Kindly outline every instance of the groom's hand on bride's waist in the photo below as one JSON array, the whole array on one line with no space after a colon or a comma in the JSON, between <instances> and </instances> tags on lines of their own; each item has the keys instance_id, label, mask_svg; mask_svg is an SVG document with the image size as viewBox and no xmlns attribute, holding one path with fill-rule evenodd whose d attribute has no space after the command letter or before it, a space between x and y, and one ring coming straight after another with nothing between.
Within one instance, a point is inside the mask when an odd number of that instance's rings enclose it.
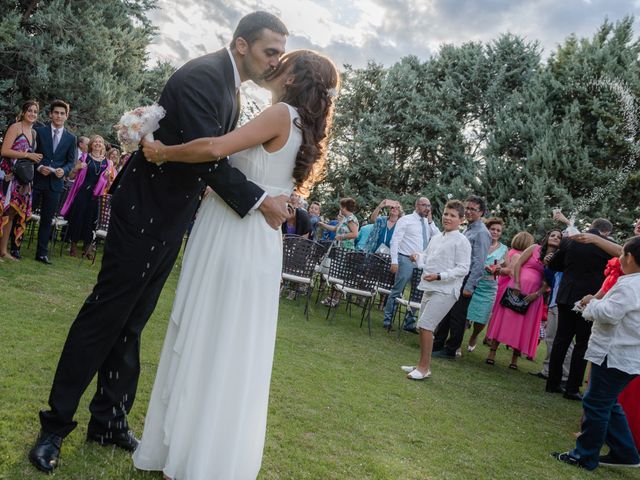
<instances>
[{"instance_id":1,"label":"groom's hand on bride's waist","mask_svg":"<svg viewBox=\"0 0 640 480\"><path fill-rule=\"evenodd\" d=\"M287 204L289 200L289 196L285 195L280 195L275 197L269 196L265 197L265 198L258 208L264 216L266 221L273 229L277 229L281 228L282 223L286 220L288 215Z\"/></svg>"}]
</instances>

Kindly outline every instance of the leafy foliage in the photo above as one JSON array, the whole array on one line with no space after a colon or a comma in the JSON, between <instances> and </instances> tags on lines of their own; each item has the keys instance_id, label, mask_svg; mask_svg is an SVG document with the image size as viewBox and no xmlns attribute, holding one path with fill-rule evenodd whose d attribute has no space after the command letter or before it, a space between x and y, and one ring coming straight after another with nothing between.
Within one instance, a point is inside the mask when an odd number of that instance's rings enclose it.
<instances>
[{"instance_id":1,"label":"leafy foliage","mask_svg":"<svg viewBox=\"0 0 640 480\"><path fill-rule=\"evenodd\" d=\"M113 126L123 112L141 104L157 100L160 89L174 68L164 63L148 69L146 48L156 32L144 13L155 6L156 0L107 0L96 2L86 0L25 1L0 0L3 16L0 20L0 57L4 60L0 66L0 131L12 122L21 103L31 97L39 100L44 111L51 100L58 98L68 101L73 107L67 125L77 133L86 134L97 133L113 140Z\"/></svg>"},{"instance_id":2,"label":"leafy foliage","mask_svg":"<svg viewBox=\"0 0 640 480\"><path fill-rule=\"evenodd\" d=\"M457 46L444 44L436 55L423 63L413 56L406 57L387 69L373 63L360 70L347 66L338 103L327 177L311 195L331 207L342 196L353 196L361 207L360 215L366 217L382 197L398 198L409 212L417 195L428 196L438 211L449 197L462 198L473 192L487 197L491 214L507 219L507 237L521 229L541 231L549 227L550 207L561 206L566 213L576 211L581 224L599 215L610 218L624 237L629 231L629 223L640 214L637 167L627 177L620 172L633 163L637 133L635 126L638 111L634 99L640 92L639 42L633 38L633 17L626 17L615 25L606 20L591 39L579 39L572 35L544 62L538 44L507 33L487 44L473 42Z\"/></svg>"}]
</instances>

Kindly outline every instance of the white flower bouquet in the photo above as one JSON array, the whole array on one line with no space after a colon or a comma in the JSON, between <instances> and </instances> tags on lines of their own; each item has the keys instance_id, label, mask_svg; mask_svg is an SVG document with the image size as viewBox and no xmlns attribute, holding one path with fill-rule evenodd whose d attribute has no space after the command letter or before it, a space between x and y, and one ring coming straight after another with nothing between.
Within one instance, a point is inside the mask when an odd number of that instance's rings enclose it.
<instances>
[{"instance_id":1,"label":"white flower bouquet","mask_svg":"<svg viewBox=\"0 0 640 480\"><path fill-rule=\"evenodd\" d=\"M154 141L153 132L159 128L159 121L165 116L166 112L164 108L155 103L153 105L136 108L123 114L118 124L114 126L117 132L118 138L124 150L128 152L136 150L140 141L144 138L149 141Z\"/></svg>"}]
</instances>

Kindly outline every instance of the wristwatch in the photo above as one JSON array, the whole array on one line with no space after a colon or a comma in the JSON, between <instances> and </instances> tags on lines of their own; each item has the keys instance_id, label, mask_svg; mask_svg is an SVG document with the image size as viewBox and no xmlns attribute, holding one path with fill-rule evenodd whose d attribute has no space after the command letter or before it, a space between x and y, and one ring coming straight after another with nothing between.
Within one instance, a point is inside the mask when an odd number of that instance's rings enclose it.
<instances>
[{"instance_id":1,"label":"wristwatch","mask_svg":"<svg viewBox=\"0 0 640 480\"><path fill-rule=\"evenodd\" d=\"M441 276L439 272L437 275L437 280L440 281L441 280Z\"/></svg>"}]
</instances>

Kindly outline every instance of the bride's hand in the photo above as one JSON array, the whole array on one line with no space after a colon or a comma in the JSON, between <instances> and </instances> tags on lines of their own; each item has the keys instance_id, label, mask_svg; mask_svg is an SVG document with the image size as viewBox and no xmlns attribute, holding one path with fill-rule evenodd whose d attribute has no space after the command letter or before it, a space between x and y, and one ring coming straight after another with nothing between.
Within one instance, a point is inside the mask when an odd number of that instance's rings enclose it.
<instances>
[{"instance_id":1,"label":"bride's hand","mask_svg":"<svg viewBox=\"0 0 640 480\"><path fill-rule=\"evenodd\" d=\"M146 160L152 163L162 163L167 161L166 154L166 147L163 143L158 140L152 142L142 139L141 144Z\"/></svg>"}]
</instances>

